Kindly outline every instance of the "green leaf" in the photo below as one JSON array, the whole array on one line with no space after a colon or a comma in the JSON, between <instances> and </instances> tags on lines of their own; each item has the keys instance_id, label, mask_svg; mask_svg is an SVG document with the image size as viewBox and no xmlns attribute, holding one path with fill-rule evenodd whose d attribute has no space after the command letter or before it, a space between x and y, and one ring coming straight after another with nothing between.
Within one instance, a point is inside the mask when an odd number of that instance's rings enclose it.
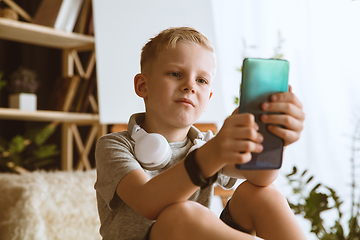
<instances>
[{"instance_id":1,"label":"green leaf","mask_svg":"<svg viewBox=\"0 0 360 240\"><path fill-rule=\"evenodd\" d=\"M306 181L306 185L307 184L311 181L312 181L314 177L312 176Z\"/></svg>"},{"instance_id":2,"label":"green leaf","mask_svg":"<svg viewBox=\"0 0 360 240\"><path fill-rule=\"evenodd\" d=\"M41 158L45 158L59 154L59 150L58 152L57 147L55 144L48 144L50 145L45 145L40 147L36 150L34 152L34 156Z\"/></svg>"},{"instance_id":3,"label":"green leaf","mask_svg":"<svg viewBox=\"0 0 360 240\"><path fill-rule=\"evenodd\" d=\"M286 177L289 177L295 175L297 173L297 169L294 165L292 173L286 175Z\"/></svg>"},{"instance_id":4,"label":"green leaf","mask_svg":"<svg viewBox=\"0 0 360 240\"><path fill-rule=\"evenodd\" d=\"M332 227L332 229L337 238L335 239L344 240L345 240L344 232L343 228L338 220L337 222L336 220L334 227Z\"/></svg>"},{"instance_id":5,"label":"green leaf","mask_svg":"<svg viewBox=\"0 0 360 240\"><path fill-rule=\"evenodd\" d=\"M26 144L26 139L23 137L19 135L18 135L14 137L13 137L10 142L9 145L9 151L11 155L16 153L20 153L25 150Z\"/></svg>"},{"instance_id":6,"label":"green leaf","mask_svg":"<svg viewBox=\"0 0 360 240\"><path fill-rule=\"evenodd\" d=\"M315 191L321 186L323 186L321 185L323 184L319 183L310 191L313 192L311 191Z\"/></svg>"},{"instance_id":7,"label":"green leaf","mask_svg":"<svg viewBox=\"0 0 360 240\"><path fill-rule=\"evenodd\" d=\"M41 130L35 137L34 142L39 146L41 146L54 132L56 128L49 125L48 125L42 129Z\"/></svg>"},{"instance_id":8,"label":"green leaf","mask_svg":"<svg viewBox=\"0 0 360 240\"><path fill-rule=\"evenodd\" d=\"M324 194L325 193L310 192L310 194L305 200L305 204L304 209L305 215L304 217L310 221L312 226L312 230L311 231L318 235L322 233L327 232L326 231L323 225L323 220L320 215L321 213L330 209L328 206L328 195Z\"/></svg>"},{"instance_id":9,"label":"green leaf","mask_svg":"<svg viewBox=\"0 0 360 240\"><path fill-rule=\"evenodd\" d=\"M237 97L235 97L234 103L237 105L239 105L239 98Z\"/></svg>"},{"instance_id":10,"label":"green leaf","mask_svg":"<svg viewBox=\"0 0 360 240\"><path fill-rule=\"evenodd\" d=\"M38 146L40 146L45 143L46 140L53 134L56 129L53 125L49 124L44 127L35 129L31 129L29 130L25 133L25 137L26 137L31 140Z\"/></svg>"}]
</instances>

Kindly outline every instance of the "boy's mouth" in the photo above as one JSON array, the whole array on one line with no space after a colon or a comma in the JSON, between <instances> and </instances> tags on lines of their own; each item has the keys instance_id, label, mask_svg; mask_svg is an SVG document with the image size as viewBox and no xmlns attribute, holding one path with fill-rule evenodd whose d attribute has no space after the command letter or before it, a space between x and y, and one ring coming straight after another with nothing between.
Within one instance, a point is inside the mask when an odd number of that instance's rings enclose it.
<instances>
[{"instance_id":1,"label":"boy's mouth","mask_svg":"<svg viewBox=\"0 0 360 240\"><path fill-rule=\"evenodd\" d=\"M194 103L189 99L185 98L179 98L181 99L177 99L175 102L182 104L186 106L190 106L195 107Z\"/></svg>"}]
</instances>

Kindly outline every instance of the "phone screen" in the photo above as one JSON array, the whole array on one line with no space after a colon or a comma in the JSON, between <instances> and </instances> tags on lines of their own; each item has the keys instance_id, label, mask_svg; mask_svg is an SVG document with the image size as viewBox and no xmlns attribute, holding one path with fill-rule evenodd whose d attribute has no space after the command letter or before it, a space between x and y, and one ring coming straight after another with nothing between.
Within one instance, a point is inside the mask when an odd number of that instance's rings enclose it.
<instances>
[{"instance_id":1,"label":"phone screen","mask_svg":"<svg viewBox=\"0 0 360 240\"><path fill-rule=\"evenodd\" d=\"M285 60L269 59L248 58L243 61L242 77L240 95L240 102L239 113L252 113L255 117L255 119L259 126L259 132L263 134L264 138L263 144L264 150L260 153L252 153L252 160L245 164L236 164L236 168L241 169L277 169L281 167L282 163L283 145L284 145L283 140L267 130L267 124L260 121L260 116L265 113L269 113L261 109L261 104L266 101L270 101L270 96L275 93L284 92L288 91L289 62Z\"/></svg>"}]
</instances>

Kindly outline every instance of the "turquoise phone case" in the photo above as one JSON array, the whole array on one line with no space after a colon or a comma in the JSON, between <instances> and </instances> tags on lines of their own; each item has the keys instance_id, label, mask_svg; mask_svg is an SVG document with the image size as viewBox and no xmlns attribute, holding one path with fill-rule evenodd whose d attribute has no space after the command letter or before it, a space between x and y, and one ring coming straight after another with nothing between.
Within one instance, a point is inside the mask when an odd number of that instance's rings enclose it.
<instances>
[{"instance_id":1,"label":"turquoise phone case","mask_svg":"<svg viewBox=\"0 0 360 240\"><path fill-rule=\"evenodd\" d=\"M263 144L264 148L263 153L252 153L252 160L245 164L238 164L235 166L239 169L276 169L280 168L282 164L283 145L283 139L280 138L271 133L267 129L267 124L260 121L260 116L265 113L269 113L262 110L261 105L264 101L269 101L272 94L282 92L288 92L289 62L285 60L269 59L248 58L243 61L242 80L240 94L240 102L239 113L252 113L255 117L255 119L259 126L259 132L263 134L264 138Z\"/></svg>"}]
</instances>

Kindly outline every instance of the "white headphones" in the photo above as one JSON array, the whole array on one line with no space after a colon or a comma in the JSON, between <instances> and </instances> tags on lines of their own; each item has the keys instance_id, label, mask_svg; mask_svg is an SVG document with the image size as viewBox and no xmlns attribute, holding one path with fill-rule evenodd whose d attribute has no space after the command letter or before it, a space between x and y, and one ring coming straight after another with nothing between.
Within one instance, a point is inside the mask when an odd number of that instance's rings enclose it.
<instances>
[{"instance_id":1,"label":"white headphones","mask_svg":"<svg viewBox=\"0 0 360 240\"><path fill-rule=\"evenodd\" d=\"M142 128L138 124L138 122L142 122L145 116L142 112L131 116L128 126L128 132L131 132L131 137L135 142L135 156L138 161L142 166L144 168L148 170L160 169L165 167L171 159L172 155L172 151L168 142L165 137L160 134L154 133L148 133ZM206 141L210 140L213 136L212 132L208 131L204 136L199 130L192 126L189 131L188 136L194 144L190 149L189 153L197 148L201 147Z\"/></svg>"},{"instance_id":2,"label":"white headphones","mask_svg":"<svg viewBox=\"0 0 360 240\"><path fill-rule=\"evenodd\" d=\"M159 134L155 133L148 133L138 125L134 125L133 130L131 136L136 142L135 149L135 156L144 168L150 170L155 169L159 169L164 167L168 164L170 160L172 155L172 151L166 138Z\"/></svg>"}]
</instances>

